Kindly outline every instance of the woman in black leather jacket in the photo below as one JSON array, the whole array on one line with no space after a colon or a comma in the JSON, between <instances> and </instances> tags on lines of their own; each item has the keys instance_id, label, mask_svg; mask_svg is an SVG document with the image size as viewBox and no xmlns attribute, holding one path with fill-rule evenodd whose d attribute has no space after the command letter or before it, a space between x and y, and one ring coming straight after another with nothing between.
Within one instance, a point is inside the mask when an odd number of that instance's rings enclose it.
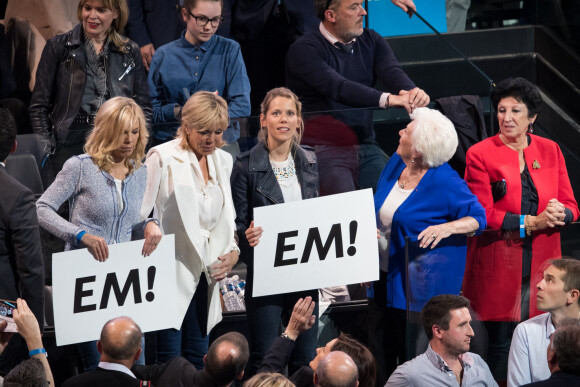
<instances>
[{"instance_id":1,"label":"woman in black leather jacket","mask_svg":"<svg viewBox=\"0 0 580 387\"><path fill-rule=\"evenodd\" d=\"M86 135L93 125L94 117L100 106L107 100L116 96L132 97L144 111L147 118L152 114L146 75L138 45L118 33L126 24L128 17L128 9L126 0L81 0L78 6L78 17L81 23L68 32L50 39L45 46L38 68L29 110L33 131L46 137L54 154L50 159L55 176L69 157L83 153L83 147Z\"/></svg>"},{"instance_id":2,"label":"woman in black leather jacket","mask_svg":"<svg viewBox=\"0 0 580 387\"><path fill-rule=\"evenodd\" d=\"M249 375L255 373L265 354L275 338L279 336L280 323L283 316L289 317L297 300L302 297L311 296L315 301L319 300L317 290L259 297L253 298L253 247L258 244L262 231L261 227L253 227L253 210L257 207L317 197L319 193L319 183L316 157L312 148L298 145L304 128L301 116L301 104L295 94L285 88L277 88L269 91L261 105L260 123L262 128L259 136L261 141L249 151L238 156L233 168L231 178L231 185L236 215L236 222L241 258L248 265L245 298L250 337L250 347L251 353ZM300 335L297 341L290 364L290 373L309 362L315 355L317 336L317 321L314 327ZM318 315L318 306L313 314Z\"/></svg>"}]
</instances>

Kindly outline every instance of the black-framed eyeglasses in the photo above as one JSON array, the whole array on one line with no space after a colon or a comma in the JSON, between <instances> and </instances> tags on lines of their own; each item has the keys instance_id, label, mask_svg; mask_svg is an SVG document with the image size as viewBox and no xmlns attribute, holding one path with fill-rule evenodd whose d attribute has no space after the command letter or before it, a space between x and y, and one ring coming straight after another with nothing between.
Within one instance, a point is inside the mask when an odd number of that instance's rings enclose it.
<instances>
[{"instance_id":1,"label":"black-framed eyeglasses","mask_svg":"<svg viewBox=\"0 0 580 387\"><path fill-rule=\"evenodd\" d=\"M209 22L213 28L217 28L224 20L225 19L220 16L210 19L204 15L198 16L194 15L191 11L188 10L188 13L196 20L196 24L201 27L205 27Z\"/></svg>"}]
</instances>

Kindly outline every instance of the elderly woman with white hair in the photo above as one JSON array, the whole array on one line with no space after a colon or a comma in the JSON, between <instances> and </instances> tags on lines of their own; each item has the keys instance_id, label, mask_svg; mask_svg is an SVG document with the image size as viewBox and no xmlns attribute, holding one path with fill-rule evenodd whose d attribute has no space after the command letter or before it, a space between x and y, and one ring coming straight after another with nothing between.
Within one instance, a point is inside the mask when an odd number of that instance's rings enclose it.
<instances>
[{"instance_id":1,"label":"elderly woman with white hair","mask_svg":"<svg viewBox=\"0 0 580 387\"><path fill-rule=\"evenodd\" d=\"M404 348L404 314L407 307L405 257L405 236L418 243L412 246L414 255L434 255L430 250L438 246L436 259L428 261L436 265L430 270L426 269L426 276L436 273L444 273L446 280L422 287L424 294L419 297L425 300L436 294L459 294L466 260L466 234L483 231L486 226L485 210L478 202L477 197L471 193L465 182L447 163L456 151L458 140L453 123L438 111L426 108L417 108L411 115L412 121L399 132L400 137L399 146L382 172L374 198L377 223L379 231L380 279L373 284L373 306L386 314L386 321L382 323L386 334L391 331L395 342L385 343L385 348ZM393 358L387 361L387 372L395 369L398 354L391 354ZM398 322L402 322L402 326L384 326Z\"/></svg>"}]
</instances>

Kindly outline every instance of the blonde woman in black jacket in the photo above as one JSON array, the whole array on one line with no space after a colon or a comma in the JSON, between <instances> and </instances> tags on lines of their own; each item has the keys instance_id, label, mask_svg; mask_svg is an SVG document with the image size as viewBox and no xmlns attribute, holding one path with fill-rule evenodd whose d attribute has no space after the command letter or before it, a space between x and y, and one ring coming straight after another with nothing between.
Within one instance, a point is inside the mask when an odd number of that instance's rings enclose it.
<instances>
[{"instance_id":1,"label":"blonde woman in black jacket","mask_svg":"<svg viewBox=\"0 0 580 387\"><path fill-rule=\"evenodd\" d=\"M290 316L293 306L300 297L311 296L316 302L318 298L317 290L253 298L253 247L258 244L262 231L261 227L253 227L253 209L257 207L317 197L319 193L318 174L316 157L312 148L299 145L303 127L301 115L301 104L295 94L286 88L277 88L269 91L261 105L260 123L262 128L260 132L260 141L255 147L239 156L234 165L231 177L232 194L236 213L236 224L242 260L247 264L248 268L245 298L250 337L250 350L251 354L248 374L253 375L261 362L263 357L274 340L280 334L279 329L283 315ZM316 354L317 324L298 338L290 364L290 373L309 362Z\"/></svg>"}]
</instances>

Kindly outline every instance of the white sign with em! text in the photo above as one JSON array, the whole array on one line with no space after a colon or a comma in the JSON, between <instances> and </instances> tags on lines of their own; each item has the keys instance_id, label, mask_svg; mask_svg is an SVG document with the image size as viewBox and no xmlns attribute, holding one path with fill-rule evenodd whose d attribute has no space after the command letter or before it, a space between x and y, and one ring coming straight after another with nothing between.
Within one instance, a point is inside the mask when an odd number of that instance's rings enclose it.
<instances>
[{"instance_id":1,"label":"white sign with em! text","mask_svg":"<svg viewBox=\"0 0 580 387\"><path fill-rule=\"evenodd\" d=\"M374 203L371 189L357 191L282 204L254 208L254 225L262 227L263 231L259 244L254 248L254 273L253 296L261 296L372 281L379 279L379 263Z\"/></svg>"},{"instance_id":2,"label":"white sign with em! text","mask_svg":"<svg viewBox=\"0 0 580 387\"><path fill-rule=\"evenodd\" d=\"M53 255L53 304L57 345L65 345L98 339L102 328L108 320L121 316L127 316L133 319L144 332L181 326L181 321L176 321L177 301L174 235L165 235L153 253L148 257L143 257L141 253L145 240L109 245L109 258L104 262L97 262L87 249L73 250Z\"/></svg>"}]
</instances>

